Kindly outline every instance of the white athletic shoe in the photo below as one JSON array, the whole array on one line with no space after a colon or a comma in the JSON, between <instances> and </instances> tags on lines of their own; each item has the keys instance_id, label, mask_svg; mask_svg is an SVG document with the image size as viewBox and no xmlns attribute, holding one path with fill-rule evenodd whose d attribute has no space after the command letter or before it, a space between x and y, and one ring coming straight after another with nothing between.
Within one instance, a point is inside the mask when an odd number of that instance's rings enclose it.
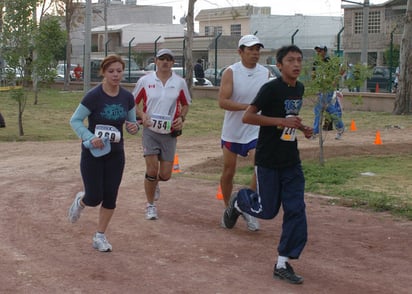
<instances>
[{"instance_id":1,"label":"white athletic shoe","mask_svg":"<svg viewBox=\"0 0 412 294\"><path fill-rule=\"evenodd\" d=\"M157 183L155 192L154 196L154 200L156 201L159 200L160 196L160 190L159 183Z\"/></svg>"},{"instance_id":2,"label":"white athletic shoe","mask_svg":"<svg viewBox=\"0 0 412 294\"><path fill-rule=\"evenodd\" d=\"M339 129L335 138L337 140L343 139L342 138L344 132L344 128L340 129Z\"/></svg>"},{"instance_id":3,"label":"white athletic shoe","mask_svg":"<svg viewBox=\"0 0 412 294\"><path fill-rule=\"evenodd\" d=\"M154 220L158 219L157 211L156 206L152 204L148 204L146 208L146 220Z\"/></svg>"},{"instance_id":4,"label":"white athletic shoe","mask_svg":"<svg viewBox=\"0 0 412 294\"><path fill-rule=\"evenodd\" d=\"M68 218L71 223L75 223L80 217L80 215L84 207L81 206L80 201L84 196L86 194L83 192L78 192L70 208L69 209Z\"/></svg>"},{"instance_id":5,"label":"white athletic shoe","mask_svg":"<svg viewBox=\"0 0 412 294\"><path fill-rule=\"evenodd\" d=\"M255 231L259 230L260 226L257 218L254 217L244 212L242 212L241 216L244 218L247 224L247 228L251 231Z\"/></svg>"},{"instance_id":6,"label":"white athletic shoe","mask_svg":"<svg viewBox=\"0 0 412 294\"><path fill-rule=\"evenodd\" d=\"M112 246L107 240L105 235L103 234L99 234L99 235L96 233L93 238L93 248L94 248L101 252L111 252L112 250Z\"/></svg>"}]
</instances>

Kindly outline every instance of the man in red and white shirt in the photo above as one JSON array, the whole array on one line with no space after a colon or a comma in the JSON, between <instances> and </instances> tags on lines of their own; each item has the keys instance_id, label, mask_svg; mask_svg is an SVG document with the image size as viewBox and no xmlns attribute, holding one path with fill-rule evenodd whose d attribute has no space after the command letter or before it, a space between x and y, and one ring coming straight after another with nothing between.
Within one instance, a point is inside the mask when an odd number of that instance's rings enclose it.
<instances>
[{"instance_id":1,"label":"man in red and white shirt","mask_svg":"<svg viewBox=\"0 0 412 294\"><path fill-rule=\"evenodd\" d=\"M132 93L135 98L137 116L140 118L144 127L142 138L143 149L146 165L146 171L144 184L147 200L146 215L146 219L153 220L158 218L157 211L154 201L160 197L159 181L166 181L170 179L172 173L177 141L176 137L182 133L183 124L191 102L191 98L185 80L173 72L171 69L174 63L174 56L172 51L168 49L160 49L156 55L155 63L156 65L156 71L148 74L139 79Z\"/></svg>"}]
</instances>

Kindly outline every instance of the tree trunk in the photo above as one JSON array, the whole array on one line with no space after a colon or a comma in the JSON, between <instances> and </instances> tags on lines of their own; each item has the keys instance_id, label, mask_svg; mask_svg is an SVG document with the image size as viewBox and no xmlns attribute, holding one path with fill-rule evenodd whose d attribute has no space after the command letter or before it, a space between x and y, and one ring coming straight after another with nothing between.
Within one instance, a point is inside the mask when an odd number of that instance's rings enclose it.
<instances>
[{"instance_id":1,"label":"tree trunk","mask_svg":"<svg viewBox=\"0 0 412 294\"><path fill-rule=\"evenodd\" d=\"M71 58L71 24L74 11L74 7L73 0L65 0L65 25L67 33L66 46L66 73L64 81L64 89L65 91L69 89L70 84L70 80ZM83 67L84 69L84 64Z\"/></svg>"},{"instance_id":2,"label":"tree trunk","mask_svg":"<svg viewBox=\"0 0 412 294\"><path fill-rule=\"evenodd\" d=\"M20 99L18 102L18 109L19 107L18 114L18 122L19 132L19 136L23 136L24 135L23 124L23 114L24 108L23 103Z\"/></svg>"},{"instance_id":3,"label":"tree trunk","mask_svg":"<svg viewBox=\"0 0 412 294\"><path fill-rule=\"evenodd\" d=\"M319 162L321 166L324 166L325 161L324 156L324 147L323 149L324 144L323 133L323 129L324 115L326 107L322 106L322 110L320 111L319 120L319 158Z\"/></svg>"},{"instance_id":4,"label":"tree trunk","mask_svg":"<svg viewBox=\"0 0 412 294\"><path fill-rule=\"evenodd\" d=\"M394 114L410 114L412 110L411 107L412 83L412 39L412 0L408 0L407 4L404 29L401 42L400 53L400 73L398 82L398 86L393 113Z\"/></svg>"},{"instance_id":5,"label":"tree trunk","mask_svg":"<svg viewBox=\"0 0 412 294\"><path fill-rule=\"evenodd\" d=\"M186 82L188 86L190 93L192 93L193 75L193 60L192 51L193 45L194 23L194 7L196 0L189 0L188 9L188 13L186 17L187 29L187 31L185 35L185 40L186 46L185 44L184 52L186 68Z\"/></svg>"}]
</instances>

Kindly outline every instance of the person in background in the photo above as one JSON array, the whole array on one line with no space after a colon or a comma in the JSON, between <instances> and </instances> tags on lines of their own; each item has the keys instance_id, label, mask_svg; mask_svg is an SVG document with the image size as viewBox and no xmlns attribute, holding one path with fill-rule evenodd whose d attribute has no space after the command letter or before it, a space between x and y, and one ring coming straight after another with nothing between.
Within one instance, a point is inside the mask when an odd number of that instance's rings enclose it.
<instances>
[{"instance_id":1,"label":"person in background","mask_svg":"<svg viewBox=\"0 0 412 294\"><path fill-rule=\"evenodd\" d=\"M0 128L5 128L6 126L5 120L2 114L0 112Z\"/></svg>"},{"instance_id":2,"label":"person in background","mask_svg":"<svg viewBox=\"0 0 412 294\"><path fill-rule=\"evenodd\" d=\"M295 45L281 47L276 53L277 65L283 76L264 84L242 117L244 123L260 126L259 134L256 151L256 164L255 169L258 183L256 191L244 188L233 194L223 215L223 220L227 228L233 228L239 216L245 213L264 219L273 219L278 213L281 205L283 209L283 220L281 237L277 248L278 252L278 258L273 271L273 277L295 284L303 284L303 277L296 274L289 263L289 259L297 259L301 254L307 241L307 222L305 209L304 192L305 180L300 160L296 135L297 130L301 130L306 138L311 138L313 129L303 124L299 112L303 104L304 86L298 79L302 69L302 51ZM253 250L249 251L253 254Z\"/></svg>"},{"instance_id":3,"label":"person in background","mask_svg":"<svg viewBox=\"0 0 412 294\"><path fill-rule=\"evenodd\" d=\"M78 65L75 67L73 71L74 71L74 74L77 81L81 80L83 71L82 66L81 68L80 64L76 64Z\"/></svg>"},{"instance_id":4,"label":"person in background","mask_svg":"<svg viewBox=\"0 0 412 294\"><path fill-rule=\"evenodd\" d=\"M143 149L146 166L144 184L147 202L146 209L146 220L153 220L158 219L157 207L154 201L159 199L160 195L159 181L168 181L171 177L176 149L177 140L177 136L181 135L185 119L188 112L191 99L185 80L172 71L174 60L174 55L172 51L168 49L162 49L157 52L155 60L156 68L156 72L149 73L138 80L132 93L135 98L137 115L144 125L142 139Z\"/></svg>"},{"instance_id":5,"label":"person in background","mask_svg":"<svg viewBox=\"0 0 412 294\"><path fill-rule=\"evenodd\" d=\"M121 57L116 55L109 55L102 62L100 66L100 72L103 77L102 83L89 91L84 97L70 119L70 126L82 141L81 151L80 168L84 186L84 191L77 194L69 210L69 221L73 223L77 222L82 212L86 206L95 207L100 205L97 229L93 239L93 247L99 251L104 252L112 252L112 246L108 241L105 234L116 207L118 191L122 178L125 162L123 125L130 134L136 134L139 130L136 120L135 106L132 94L127 90L121 87L120 83L124 72L125 64ZM84 119L88 119L88 127L83 124Z\"/></svg>"},{"instance_id":6,"label":"person in background","mask_svg":"<svg viewBox=\"0 0 412 294\"><path fill-rule=\"evenodd\" d=\"M334 122L337 133L335 139L340 140L342 137L345 129L344 124L342 120L342 107L341 101L343 97L342 93L338 91L332 91L328 93L319 93L317 102L314 107L314 111L315 117L313 127L313 139L317 137L319 133L320 123L320 114L323 108L325 108L325 110L328 115L325 119L325 123L322 129L328 130L332 130L332 123ZM329 62L330 58L327 55L327 46L317 46L314 48L319 58L319 59L314 62L313 67L313 73L316 73L316 68L319 64L319 62Z\"/></svg>"},{"instance_id":7,"label":"person in background","mask_svg":"<svg viewBox=\"0 0 412 294\"><path fill-rule=\"evenodd\" d=\"M196 65L195 63L194 69L195 77L197 81L196 85L204 85L205 82L204 77L205 79L204 70L202 64L202 60L200 59L198 59Z\"/></svg>"},{"instance_id":8,"label":"person in background","mask_svg":"<svg viewBox=\"0 0 412 294\"><path fill-rule=\"evenodd\" d=\"M394 85L393 90L392 92L395 93L397 92L399 80L400 70L399 66L397 66L395 73Z\"/></svg>"},{"instance_id":9,"label":"person in background","mask_svg":"<svg viewBox=\"0 0 412 294\"><path fill-rule=\"evenodd\" d=\"M220 179L220 185L224 201L225 207L229 206L229 201L233 187L233 180L235 175L238 156L249 157L253 167L254 163L255 151L259 128L258 126L249 125L242 122L242 117L245 111L263 84L269 81L269 71L263 66L258 64L260 56L260 50L264 47L256 35L245 35L238 41L238 53L240 57L240 61L229 66L223 73L218 98L219 105L225 112L221 136L221 146L223 153L223 170ZM248 229L254 231L259 230L259 222L253 217L245 213L241 215L246 220ZM249 187L254 190L256 187L256 179L254 173ZM222 220L222 225L224 228L224 223Z\"/></svg>"}]
</instances>

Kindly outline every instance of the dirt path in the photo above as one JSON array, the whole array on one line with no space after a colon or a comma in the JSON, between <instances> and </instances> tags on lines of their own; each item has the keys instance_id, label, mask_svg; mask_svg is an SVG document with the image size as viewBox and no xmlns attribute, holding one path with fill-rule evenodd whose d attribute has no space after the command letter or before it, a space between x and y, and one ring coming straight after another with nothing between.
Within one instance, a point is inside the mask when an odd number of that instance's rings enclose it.
<instances>
[{"instance_id":1,"label":"dirt path","mask_svg":"<svg viewBox=\"0 0 412 294\"><path fill-rule=\"evenodd\" d=\"M218 138L188 139L183 136L179 141L178 152L182 174L175 174L173 179L161 186L162 195L158 205L160 219L156 221L144 221L145 200L142 186L144 166L139 139L127 142L127 165L119 196L118 207L108 232L114 251L107 254L94 251L91 246L91 237L95 229L98 209L88 208L76 225L68 224L66 214L75 194L82 186L79 170L79 142L47 142L0 143L0 203L3 208L0 217L0 272L0 293L229 293L411 293L412 222L395 219L386 213L374 213L331 205L325 197L307 194L307 206L309 229L309 241L300 260L293 262L296 271L306 277L303 285L290 285L272 278L271 273L276 257L276 245L279 237L282 215L271 221L261 221L261 231L253 233L248 231L242 220L231 232L219 227L223 204L215 198L217 182L190 179L182 175L192 167L210 163L215 164L221 155ZM375 134L364 132L348 133L343 141L335 141L331 133L326 143L325 154L377 154L398 152L411 153L411 130L401 131L408 136L399 136L398 129L381 132L383 145L374 145ZM302 158L317 157L317 142L300 140Z\"/></svg>"}]
</instances>

